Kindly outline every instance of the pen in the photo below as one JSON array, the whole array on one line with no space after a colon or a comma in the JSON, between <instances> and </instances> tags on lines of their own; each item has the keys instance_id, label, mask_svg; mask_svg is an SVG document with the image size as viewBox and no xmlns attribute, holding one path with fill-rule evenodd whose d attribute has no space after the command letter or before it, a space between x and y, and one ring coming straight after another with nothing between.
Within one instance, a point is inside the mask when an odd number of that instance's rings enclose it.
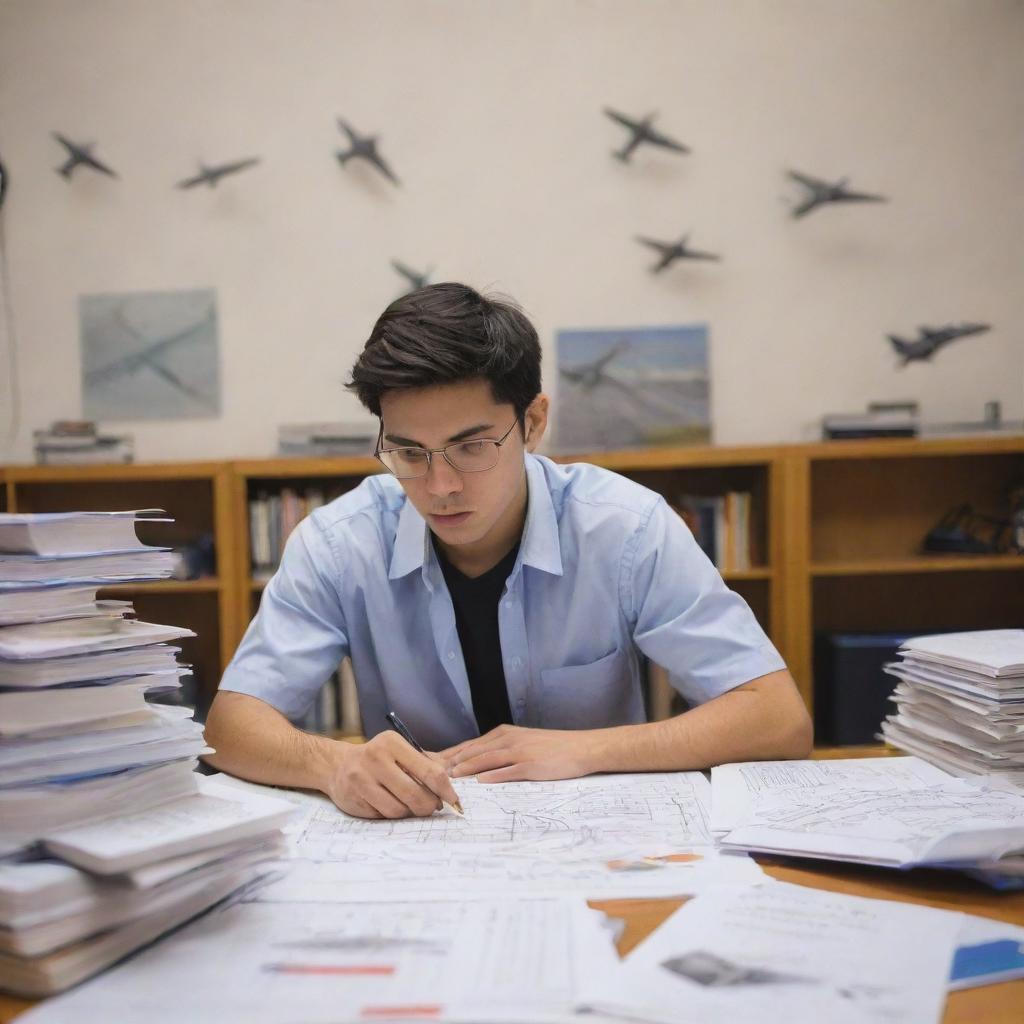
<instances>
[{"instance_id":1,"label":"pen","mask_svg":"<svg viewBox=\"0 0 1024 1024\"><path fill-rule=\"evenodd\" d=\"M419 743L394 711L390 711L386 713L385 717L391 727L411 746L417 751L421 753L425 753L424 749ZM443 805L453 807L451 808L461 815L464 815L464 811L460 802L457 799L453 804L448 805L446 801L442 801Z\"/></svg>"}]
</instances>

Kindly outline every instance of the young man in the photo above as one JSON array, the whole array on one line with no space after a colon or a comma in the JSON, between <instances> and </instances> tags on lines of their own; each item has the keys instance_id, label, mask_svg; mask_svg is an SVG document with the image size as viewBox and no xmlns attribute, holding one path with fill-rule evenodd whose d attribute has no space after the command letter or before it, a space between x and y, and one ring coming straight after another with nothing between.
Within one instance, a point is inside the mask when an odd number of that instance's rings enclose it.
<instances>
[{"instance_id":1,"label":"young man","mask_svg":"<svg viewBox=\"0 0 1024 1024\"><path fill-rule=\"evenodd\" d=\"M457 798L449 778L472 775L485 782L571 778L595 772L698 769L722 762L807 756L811 741L810 720L785 665L741 598L728 590L679 517L658 495L611 472L584 464L561 466L533 454L546 429L549 402L540 391L540 348L534 328L517 308L454 283L422 288L394 302L381 316L354 367L350 386L381 423L377 456L389 473L374 476L306 519L289 538L280 568L264 591L261 606L224 676L206 728L214 766L257 781L322 790L348 813L369 818L426 815ZM344 656L352 656L367 743L351 744L303 733L287 720L302 714ZM641 691L641 653L666 668L691 709L667 721L646 724ZM419 752L389 726L385 716L393 709L428 753Z\"/></svg>"}]
</instances>

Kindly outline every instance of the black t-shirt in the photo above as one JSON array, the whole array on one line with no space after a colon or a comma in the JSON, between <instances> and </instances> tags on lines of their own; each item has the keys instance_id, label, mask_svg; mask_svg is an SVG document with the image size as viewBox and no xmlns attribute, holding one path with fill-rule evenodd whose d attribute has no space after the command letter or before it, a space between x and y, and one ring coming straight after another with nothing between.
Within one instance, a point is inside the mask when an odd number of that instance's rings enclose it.
<instances>
[{"instance_id":1,"label":"black t-shirt","mask_svg":"<svg viewBox=\"0 0 1024 1024\"><path fill-rule=\"evenodd\" d=\"M498 604L507 579L516 561L518 544L492 568L476 578L467 577L450 563L435 542L435 549L453 603L457 629L467 671L476 721L482 735L500 724L510 724L512 719L501 654L498 620Z\"/></svg>"}]
</instances>

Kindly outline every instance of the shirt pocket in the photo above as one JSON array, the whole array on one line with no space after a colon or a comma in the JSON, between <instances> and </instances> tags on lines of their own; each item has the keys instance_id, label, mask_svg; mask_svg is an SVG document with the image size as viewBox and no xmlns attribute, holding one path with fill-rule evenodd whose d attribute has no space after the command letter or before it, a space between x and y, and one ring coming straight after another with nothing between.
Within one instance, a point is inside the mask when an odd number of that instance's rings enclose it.
<instances>
[{"instance_id":1,"label":"shirt pocket","mask_svg":"<svg viewBox=\"0 0 1024 1024\"><path fill-rule=\"evenodd\" d=\"M643 721L643 717L637 717L633 707L638 703L629 652L617 649L600 659L589 664L541 670L542 691L540 713L541 725L546 728L577 729L593 729Z\"/></svg>"}]
</instances>

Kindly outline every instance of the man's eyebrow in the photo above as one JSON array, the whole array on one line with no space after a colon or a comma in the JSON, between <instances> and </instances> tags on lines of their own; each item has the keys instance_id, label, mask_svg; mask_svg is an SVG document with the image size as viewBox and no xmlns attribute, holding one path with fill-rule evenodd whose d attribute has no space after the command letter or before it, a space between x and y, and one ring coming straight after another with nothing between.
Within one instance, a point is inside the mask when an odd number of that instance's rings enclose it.
<instances>
[{"instance_id":1,"label":"man's eyebrow","mask_svg":"<svg viewBox=\"0 0 1024 1024\"><path fill-rule=\"evenodd\" d=\"M491 422L472 426L448 438L446 444L455 443L486 430L493 430L494 426ZM385 440L397 445L410 447L425 448L423 444L415 440L388 433L384 435Z\"/></svg>"}]
</instances>

